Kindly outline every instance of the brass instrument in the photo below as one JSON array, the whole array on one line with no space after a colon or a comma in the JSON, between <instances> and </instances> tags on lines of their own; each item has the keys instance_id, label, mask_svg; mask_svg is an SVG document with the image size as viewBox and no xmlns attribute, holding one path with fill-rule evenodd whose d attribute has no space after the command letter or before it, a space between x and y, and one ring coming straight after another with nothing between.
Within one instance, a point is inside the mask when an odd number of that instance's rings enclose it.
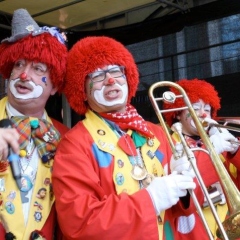
<instances>
[{"instance_id":1,"label":"brass instrument","mask_svg":"<svg viewBox=\"0 0 240 240\"><path fill-rule=\"evenodd\" d=\"M204 184L201 176L196 166L192 162L193 154L192 150L193 149L189 150L185 142L182 143L186 154L194 170L199 183L207 199L212 212L215 219L218 225L217 236L222 239L235 239L240 237L240 194L237 188L231 179L228 173L221 160L210 141L208 136L196 114L188 97L184 89L177 84L172 82L166 81L162 81L154 84L150 87L149 92L149 97L159 120L166 134L172 149L174 156L178 156L177 150L176 150L171 136L161 113L167 112L174 111L188 110L194 122L200 136L206 147L208 153L217 172L219 176L220 180L227 202L230 215L222 224L219 219L214 206L212 202ZM186 106L179 108L175 108L163 110L160 110L158 102L161 101L167 101L169 104L174 103L177 98L183 98ZM177 89L180 94L176 95L172 92L168 91L163 93L163 97L157 98L154 97L154 90L159 87L172 87ZM203 219L202 208L199 209L199 203L195 203L196 198L193 193L193 200L199 213L201 218L208 233L211 231L207 228L205 219ZM181 133L179 133L181 140ZM213 238L209 235L210 239ZM184 137L183 141L185 141Z\"/></svg>"}]
</instances>

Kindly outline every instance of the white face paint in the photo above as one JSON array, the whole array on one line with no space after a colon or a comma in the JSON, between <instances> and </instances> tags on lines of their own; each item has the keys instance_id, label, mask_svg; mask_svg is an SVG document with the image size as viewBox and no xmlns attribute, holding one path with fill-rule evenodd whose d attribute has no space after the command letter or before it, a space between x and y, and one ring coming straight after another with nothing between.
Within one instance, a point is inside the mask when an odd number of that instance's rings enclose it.
<instances>
[{"instance_id":1,"label":"white face paint","mask_svg":"<svg viewBox=\"0 0 240 240\"><path fill-rule=\"evenodd\" d=\"M121 90L122 91L122 95L121 99L117 99L112 101L107 101L104 99L104 95L103 93L106 86L104 86L99 90L94 90L94 97L96 101L100 104L104 105L105 106L113 106L119 104L123 104L125 101L128 95L128 87L126 83L122 85L115 83Z\"/></svg>"},{"instance_id":2,"label":"white face paint","mask_svg":"<svg viewBox=\"0 0 240 240\"><path fill-rule=\"evenodd\" d=\"M19 93L15 87L18 82L20 85L21 80L18 78L14 80L10 80L9 87L10 90L14 97L18 99L30 99L37 98L42 95L43 91L43 87L39 85L37 85L33 82L32 81L28 81L28 83L31 87L32 88L31 92L27 93Z\"/></svg>"},{"instance_id":3,"label":"white face paint","mask_svg":"<svg viewBox=\"0 0 240 240\"><path fill-rule=\"evenodd\" d=\"M211 106L209 104L205 104L205 102L200 99L199 102L193 103L192 106L194 110L199 118L200 121L202 122L206 116L207 117L211 119ZM196 128L195 124L193 120L192 119L190 123L192 127ZM208 126L204 126L206 127L202 127L206 130L208 129ZM203 112L205 115L205 116L204 118L203 116Z\"/></svg>"}]
</instances>

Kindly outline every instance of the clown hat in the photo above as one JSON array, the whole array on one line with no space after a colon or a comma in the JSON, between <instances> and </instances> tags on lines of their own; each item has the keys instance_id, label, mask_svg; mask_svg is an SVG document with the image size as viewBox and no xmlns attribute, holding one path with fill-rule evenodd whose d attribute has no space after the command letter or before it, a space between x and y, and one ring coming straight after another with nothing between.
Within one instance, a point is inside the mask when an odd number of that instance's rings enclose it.
<instances>
[{"instance_id":1,"label":"clown hat","mask_svg":"<svg viewBox=\"0 0 240 240\"><path fill-rule=\"evenodd\" d=\"M104 67L106 65L117 65L125 67L125 73L128 84L129 89L128 102L130 102L131 98L135 95L137 88L139 80L139 76L137 68L132 55L121 43L111 38L102 36L103 37L88 37L84 38L76 43L69 52L67 65L66 86L64 92L66 96L71 107L80 115L84 114L87 110L87 104L88 103L84 102L86 98L85 87L85 81L88 74L94 71L98 68Z\"/></svg>"},{"instance_id":2,"label":"clown hat","mask_svg":"<svg viewBox=\"0 0 240 240\"><path fill-rule=\"evenodd\" d=\"M63 86L65 75L66 69L67 49L64 43L63 37L55 27L50 28L48 27L39 27L38 25L30 15L25 9L19 9L14 12L12 22L12 36L8 38L4 39L0 45L0 74L2 74L3 78L7 79L10 75L15 62L20 59L25 59L29 61L41 62L45 63L48 67L50 72L50 77L54 86L61 90Z\"/></svg>"},{"instance_id":3,"label":"clown hat","mask_svg":"<svg viewBox=\"0 0 240 240\"><path fill-rule=\"evenodd\" d=\"M184 89L191 103L194 103L199 101L200 99L211 106L211 112L212 118L216 118L217 112L220 108L221 107L220 103L220 99L218 95L218 93L215 89L214 86L204 80L200 80L196 78L191 80L183 79L176 82L181 87ZM164 103L163 106L164 110L169 109L178 108L186 106L186 105L183 100L183 98L177 98L175 102L172 104ZM169 126L173 126L172 125L176 120L177 122L176 117L178 113L179 112L165 112L164 115L166 121ZM176 88L170 88L170 91L178 95L180 94Z\"/></svg>"},{"instance_id":4,"label":"clown hat","mask_svg":"<svg viewBox=\"0 0 240 240\"><path fill-rule=\"evenodd\" d=\"M19 9L15 11L14 12L12 20L12 36L1 41L4 42L14 42L26 36L35 31L38 31L40 28L37 23L36 23L25 9Z\"/></svg>"}]
</instances>

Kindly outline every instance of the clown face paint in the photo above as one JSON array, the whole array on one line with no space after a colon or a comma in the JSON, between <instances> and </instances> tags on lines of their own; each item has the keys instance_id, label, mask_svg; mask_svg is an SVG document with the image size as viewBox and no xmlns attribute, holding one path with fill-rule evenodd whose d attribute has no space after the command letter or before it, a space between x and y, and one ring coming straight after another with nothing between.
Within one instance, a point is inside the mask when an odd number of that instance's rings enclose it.
<instances>
[{"instance_id":1,"label":"clown face paint","mask_svg":"<svg viewBox=\"0 0 240 240\"><path fill-rule=\"evenodd\" d=\"M16 78L18 79L10 80L9 85L9 89L15 98L20 99L30 99L37 98L42 95L43 91L43 87L39 85L36 85L34 82L30 81L21 81L20 78Z\"/></svg>"},{"instance_id":2,"label":"clown face paint","mask_svg":"<svg viewBox=\"0 0 240 240\"><path fill-rule=\"evenodd\" d=\"M183 129L182 130L184 134L191 136L198 136L199 134L196 128L196 126L188 110L183 110L177 117L182 124ZM195 111L200 121L203 121L204 118L211 118L211 109L210 105L205 103L200 99L199 102L192 104L193 108ZM209 128L207 127L203 128L206 130Z\"/></svg>"},{"instance_id":3,"label":"clown face paint","mask_svg":"<svg viewBox=\"0 0 240 240\"><path fill-rule=\"evenodd\" d=\"M46 86L47 84L47 77L43 76L45 77L42 77L42 81Z\"/></svg>"},{"instance_id":4,"label":"clown face paint","mask_svg":"<svg viewBox=\"0 0 240 240\"><path fill-rule=\"evenodd\" d=\"M117 104L123 104L125 101L127 97L128 93L128 88L126 83L121 86L121 85L117 83L114 85L119 87L118 88L122 91L122 95L120 99L112 100L114 101L109 101L104 98L104 93L106 86L104 86L99 90L95 90L94 93L94 97L98 103L103 105L106 106L113 106ZM115 91L111 91L110 90L109 95L114 95L115 93Z\"/></svg>"},{"instance_id":5,"label":"clown face paint","mask_svg":"<svg viewBox=\"0 0 240 240\"><path fill-rule=\"evenodd\" d=\"M85 82L86 94L87 102L90 108L96 112L123 112L125 111L125 107L128 99L128 89L127 80L125 76L125 75L116 78L112 78L110 74L108 73L103 81L92 83L92 81L89 76ZM109 65L102 69L105 69L113 66L114 65Z\"/></svg>"}]
</instances>

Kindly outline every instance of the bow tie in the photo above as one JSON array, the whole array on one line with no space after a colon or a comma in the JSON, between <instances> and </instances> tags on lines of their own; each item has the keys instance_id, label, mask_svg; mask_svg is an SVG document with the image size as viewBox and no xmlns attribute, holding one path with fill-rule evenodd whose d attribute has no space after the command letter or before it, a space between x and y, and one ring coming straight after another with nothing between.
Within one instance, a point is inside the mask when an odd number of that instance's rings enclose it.
<instances>
[{"instance_id":1,"label":"bow tie","mask_svg":"<svg viewBox=\"0 0 240 240\"><path fill-rule=\"evenodd\" d=\"M20 149L26 149L31 139L34 143L38 150L39 155L43 162L43 163L47 163L50 159L52 159L55 154L56 148L60 140L60 134L56 128L50 123L47 121L43 119L34 118L22 116L16 116L11 118L12 124L14 128L16 128L20 135L19 141L20 147Z\"/></svg>"}]
</instances>

